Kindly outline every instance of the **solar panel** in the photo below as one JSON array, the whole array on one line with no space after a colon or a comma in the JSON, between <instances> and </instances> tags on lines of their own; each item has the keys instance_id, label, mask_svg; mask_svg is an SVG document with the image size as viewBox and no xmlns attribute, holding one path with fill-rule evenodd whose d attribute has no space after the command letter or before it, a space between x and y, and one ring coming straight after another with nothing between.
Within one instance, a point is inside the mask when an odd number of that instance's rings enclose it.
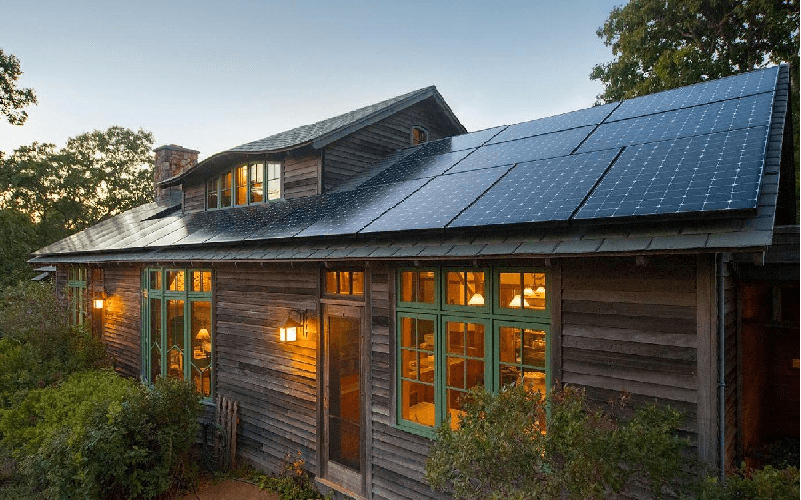
<instances>
[{"instance_id":1,"label":"solar panel","mask_svg":"<svg viewBox=\"0 0 801 500\"><path fill-rule=\"evenodd\" d=\"M608 122L682 108L771 91L775 88L778 72L778 66L733 76L710 82L706 82L623 101L606 121Z\"/></svg>"},{"instance_id":2,"label":"solar panel","mask_svg":"<svg viewBox=\"0 0 801 500\"><path fill-rule=\"evenodd\" d=\"M388 184L335 193L327 196L327 203L319 219L297 235L301 237L344 234L352 234L357 232L391 208L401 202L413 192L426 183L426 178L398 183Z\"/></svg>"},{"instance_id":3,"label":"solar panel","mask_svg":"<svg viewBox=\"0 0 801 500\"><path fill-rule=\"evenodd\" d=\"M438 176L416 191L404 201L384 214L361 231L362 233L419 229L443 228L465 208L508 171L510 167L493 168Z\"/></svg>"},{"instance_id":4,"label":"solar panel","mask_svg":"<svg viewBox=\"0 0 801 500\"><path fill-rule=\"evenodd\" d=\"M517 124L509 126L492 139L489 144L513 140L552 132L591 125L596 125L606 118L620 103L615 102L608 104L589 108Z\"/></svg>"},{"instance_id":5,"label":"solar panel","mask_svg":"<svg viewBox=\"0 0 801 500\"><path fill-rule=\"evenodd\" d=\"M757 126L767 126L770 122L773 98L772 92L735 99L645 116L622 121L602 124L582 145L578 152L612 148L628 145L660 141Z\"/></svg>"},{"instance_id":6,"label":"solar panel","mask_svg":"<svg viewBox=\"0 0 801 500\"><path fill-rule=\"evenodd\" d=\"M466 149L475 148L480 146L493 137L505 128L505 126L499 126L480 131L464 134L426 143L422 145L416 156L419 157L442 154Z\"/></svg>"},{"instance_id":7,"label":"solar panel","mask_svg":"<svg viewBox=\"0 0 801 500\"><path fill-rule=\"evenodd\" d=\"M768 128L763 126L745 129L628 147L621 155L578 213L576 219L588 219L688 212L756 208Z\"/></svg>"},{"instance_id":8,"label":"solar panel","mask_svg":"<svg viewBox=\"0 0 801 500\"><path fill-rule=\"evenodd\" d=\"M540 135L518 140L487 145L483 146L448 171L450 173L479 169L566 155L573 151L592 130L592 125L575 129Z\"/></svg>"},{"instance_id":9,"label":"solar panel","mask_svg":"<svg viewBox=\"0 0 801 500\"><path fill-rule=\"evenodd\" d=\"M365 187L423 178L429 178L441 174L473 151L474 149L465 150L437 155L418 157L416 153L409 156L403 159L379 173L371 179L363 183L360 187Z\"/></svg>"},{"instance_id":10,"label":"solar panel","mask_svg":"<svg viewBox=\"0 0 801 500\"><path fill-rule=\"evenodd\" d=\"M508 224L555 220L567 220L578 206L620 150L615 149L522 163L517 165L505 176L451 223L447 227L461 227Z\"/></svg>"}]
</instances>

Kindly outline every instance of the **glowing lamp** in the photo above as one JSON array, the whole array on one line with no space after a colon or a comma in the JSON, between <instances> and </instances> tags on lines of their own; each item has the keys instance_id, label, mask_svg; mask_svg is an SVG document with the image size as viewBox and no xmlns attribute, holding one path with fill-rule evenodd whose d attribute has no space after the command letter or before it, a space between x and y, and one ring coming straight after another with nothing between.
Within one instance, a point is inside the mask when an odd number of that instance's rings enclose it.
<instances>
[{"instance_id":1,"label":"glowing lamp","mask_svg":"<svg viewBox=\"0 0 801 500\"><path fill-rule=\"evenodd\" d=\"M484 296L478 293L476 293L468 300L468 305L473 306L482 306L486 303L485 302Z\"/></svg>"},{"instance_id":2,"label":"glowing lamp","mask_svg":"<svg viewBox=\"0 0 801 500\"><path fill-rule=\"evenodd\" d=\"M211 352L211 338L209 333L206 328L201 328L195 338L200 341L203 351L207 353Z\"/></svg>"},{"instance_id":3,"label":"glowing lamp","mask_svg":"<svg viewBox=\"0 0 801 500\"><path fill-rule=\"evenodd\" d=\"M516 294L513 298L508 305L509 308L532 308L531 304L520 295L521 294Z\"/></svg>"},{"instance_id":4,"label":"glowing lamp","mask_svg":"<svg viewBox=\"0 0 801 500\"><path fill-rule=\"evenodd\" d=\"M104 299L100 298L93 300L93 304L95 309L103 309L104 305Z\"/></svg>"},{"instance_id":5,"label":"glowing lamp","mask_svg":"<svg viewBox=\"0 0 801 500\"><path fill-rule=\"evenodd\" d=\"M291 315L285 323L279 330L279 340L282 342L293 342L297 340L298 331L303 329L303 324L291 318Z\"/></svg>"}]
</instances>

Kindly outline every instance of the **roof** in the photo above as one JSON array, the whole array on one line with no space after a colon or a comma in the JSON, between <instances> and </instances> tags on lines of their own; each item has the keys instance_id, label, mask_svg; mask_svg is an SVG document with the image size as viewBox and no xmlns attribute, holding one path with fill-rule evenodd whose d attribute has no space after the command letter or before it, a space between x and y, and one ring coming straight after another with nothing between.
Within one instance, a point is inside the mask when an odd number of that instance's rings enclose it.
<instances>
[{"instance_id":1,"label":"roof","mask_svg":"<svg viewBox=\"0 0 801 500\"><path fill-rule=\"evenodd\" d=\"M302 126L254 141L246 143L214 155L201 162L181 175L161 182L163 186L176 184L195 172L203 169L221 159L228 157L281 151L307 145L319 149L357 130L375 123L401 110L430 98L434 99L452 124L463 133L467 131L449 107L435 86L429 86L364 107L308 125Z\"/></svg>"},{"instance_id":2,"label":"roof","mask_svg":"<svg viewBox=\"0 0 801 500\"><path fill-rule=\"evenodd\" d=\"M787 67L782 66L523 123L470 133L403 150L377 164L370 173L326 194L247 207L185 214L149 203L37 251L32 262L275 260L454 258L607 254L765 250L772 242L789 82Z\"/></svg>"}]
</instances>

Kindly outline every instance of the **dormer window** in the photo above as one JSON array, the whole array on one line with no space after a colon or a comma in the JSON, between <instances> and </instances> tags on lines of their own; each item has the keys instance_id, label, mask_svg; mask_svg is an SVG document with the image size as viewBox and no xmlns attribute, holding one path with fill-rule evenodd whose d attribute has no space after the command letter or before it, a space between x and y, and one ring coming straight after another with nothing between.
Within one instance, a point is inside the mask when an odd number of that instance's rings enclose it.
<instances>
[{"instance_id":1,"label":"dormer window","mask_svg":"<svg viewBox=\"0 0 801 500\"><path fill-rule=\"evenodd\" d=\"M227 208L233 206L244 206L279 199L281 195L281 180L282 164L275 162L251 162L236 167L206 182L206 209ZM265 199L265 177L267 190Z\"/></svg>"},{"instance_id":2,"label":"dormer window","mask_svg":"<svg viewBox=\"0 0 801 500\"><path fill-rule=\"evenodd\" d=\"M416 145L428 142L428 132L425 128L418 126L413 126L411 133L411 145Z\"/></svg>"}]
</instances>

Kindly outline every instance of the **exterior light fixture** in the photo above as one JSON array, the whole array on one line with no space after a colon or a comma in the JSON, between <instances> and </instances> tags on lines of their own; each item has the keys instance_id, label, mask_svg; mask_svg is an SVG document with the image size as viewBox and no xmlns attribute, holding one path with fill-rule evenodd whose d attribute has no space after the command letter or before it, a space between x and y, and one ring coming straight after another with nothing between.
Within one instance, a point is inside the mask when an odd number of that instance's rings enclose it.
<instances>
[{"instance_id":1,"label":"exterior light fixture","mask_svg":"<svg viewBox=\"0 0 801 500\"><path fill-rule=\"evenodd\" d=\"M103 309L104 305L104 299L102 298L97 298L93 300L94 309Z\"/></svg>"},{"instance_id":2,"label":"exterior light fixture","mask_svg":"<svg viewBox=\"0 0 801 500\"><path fill-rule=\"evenodd\" d=\"M279 332L279 340L282 342L292 342L296 341L298 337L298 333L303 333L304 326L303 323L303 318L300 312L291 309L289 315L283 326L280 327ZM299 322L291 317L293 313L297 314L300 320Z\"/></svg>"}]
</instances>

